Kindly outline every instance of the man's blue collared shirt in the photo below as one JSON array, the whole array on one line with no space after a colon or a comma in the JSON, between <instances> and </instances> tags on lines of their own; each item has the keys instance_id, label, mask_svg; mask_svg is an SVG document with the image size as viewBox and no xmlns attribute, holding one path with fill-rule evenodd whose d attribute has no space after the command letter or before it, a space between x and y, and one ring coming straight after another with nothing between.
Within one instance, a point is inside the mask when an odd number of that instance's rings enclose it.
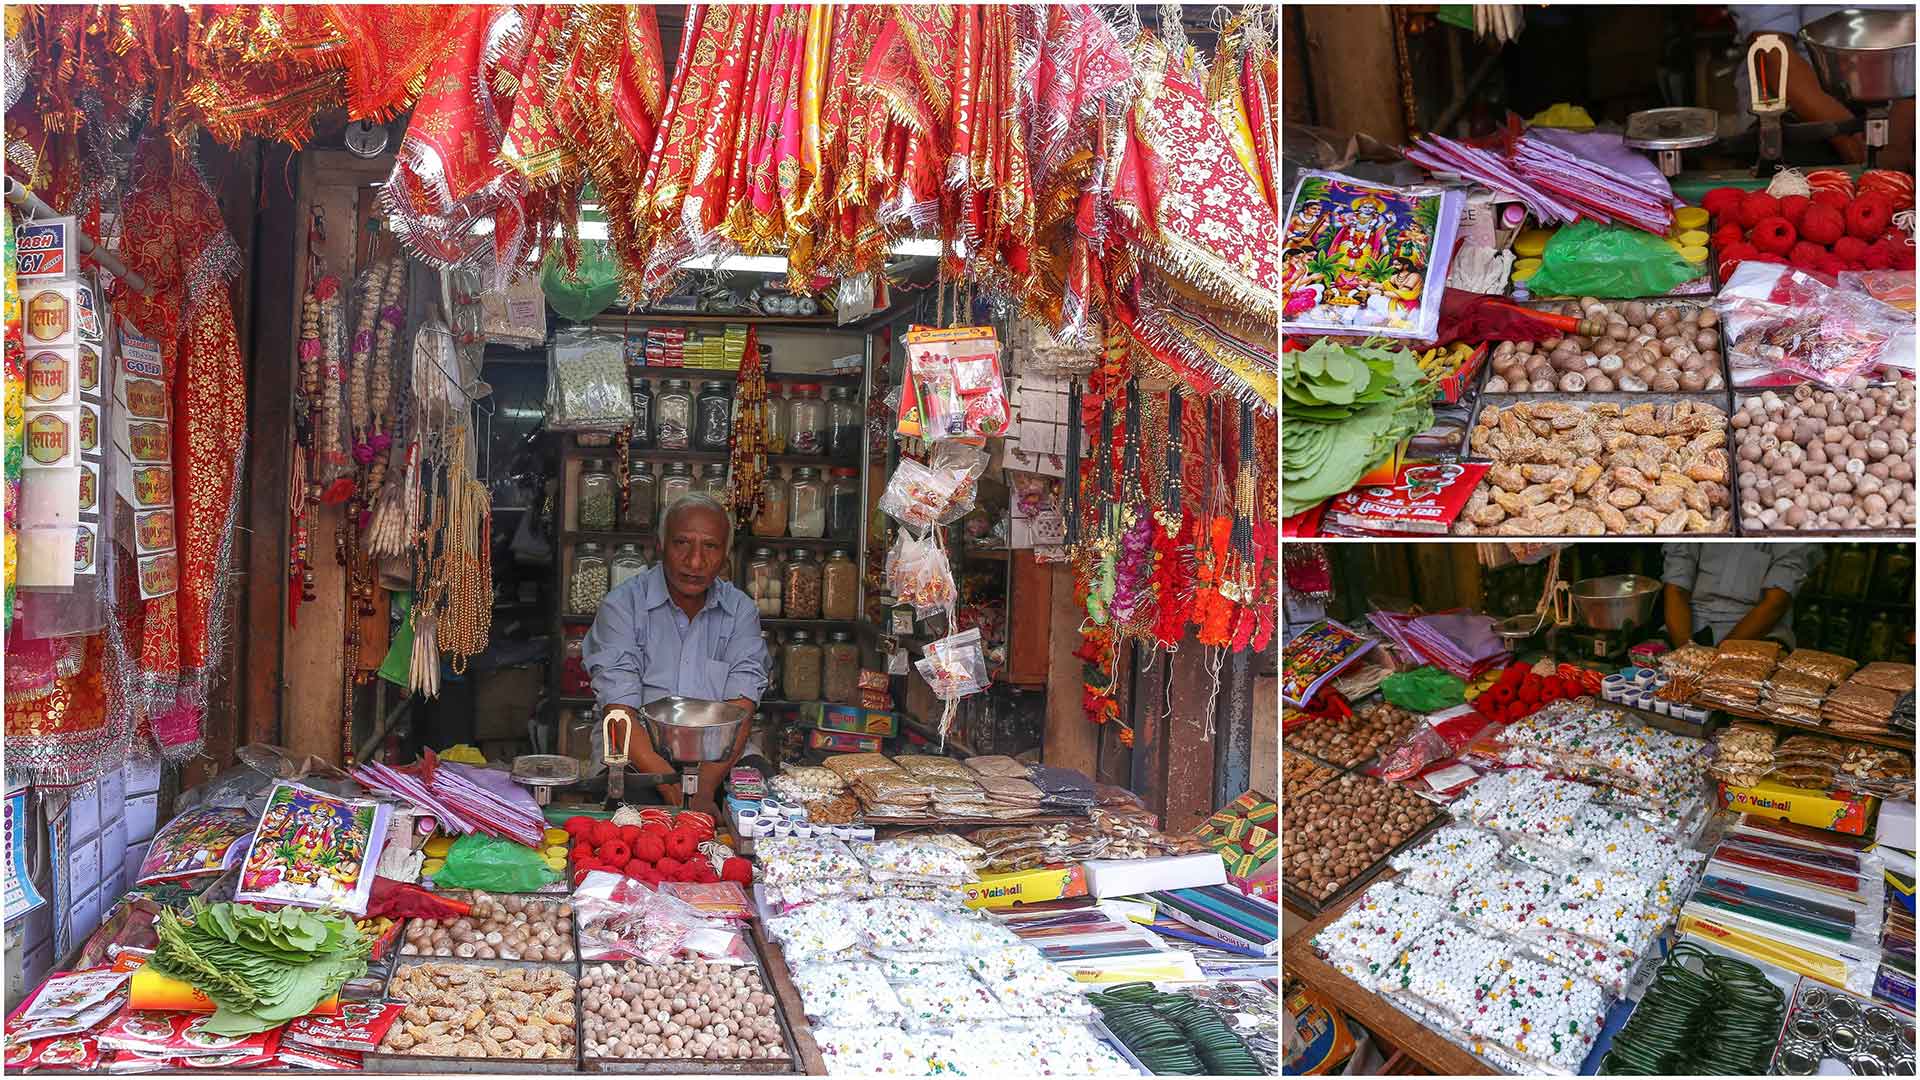
<instances>
[{"instance_id":1,"label":"man's blue collared shirt","mask_svg":"<svg viewBox=\"0 0 1920 1080\"><path fill-rule=\"evenodd\" d=\"M741 590L725 580L714 581L704 606L691 621L671 597L664 578L664 567L657 564L611 591L602 602L593 625L583 641L583 659L600 705L623 704L639 707L673 694L706 700L760 699L767 687L766 654L757 607Z\"/></svg>"}]
</instances>

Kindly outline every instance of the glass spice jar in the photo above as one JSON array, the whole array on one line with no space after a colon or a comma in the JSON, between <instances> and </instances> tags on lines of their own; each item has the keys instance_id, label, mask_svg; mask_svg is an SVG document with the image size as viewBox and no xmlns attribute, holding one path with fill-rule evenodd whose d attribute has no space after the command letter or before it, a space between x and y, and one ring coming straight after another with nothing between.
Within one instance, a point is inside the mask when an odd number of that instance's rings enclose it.
<instances>
[{"instance_id":1,"label":"glass spice jar","mask_svg":"<svg viewBox=\"0 0 1920 1080\"><path fill-rule=\"evenodd\" d=\"M728 496L729 478L727 463L715 462L702 466L701 487L706 493L725 504Z\"/></svg>"},{"instance_id":2,"label":"glass spice jar","mask_svg":"<svg viewBox=\"0 0 1920 1080\"><path fill-rule=\"evenodd\" d=\"M726 451L730 446L732 426L732 396L727 382L710 380L702 383L696 404L695 448L710 452Z\"/></svg>"},{"instance_id":3,"label":"glass spice jar","mask_svg":"<svg viewBox=\"0 0 1920 1080\"><path fill-rule=\"evenodd\" d=\"M813 383L794 384L789 407L788 443L790 453L802 455L824 455L827 451L829 437L826 406L820 397L821 385Z\"/></svg>"},{"instance_id":4,"label":"glass spice jar","mask_svg":"<svg viewBox=\"0 0 1920 1080\"><path fill-rule=\"evenodd\" d=\"M795 630L784 647L783 668L783 689L787 700L806 702L819 700L821 696L822 666L822 649L807 631Z\"/></svg>"},{"instance_id":5,"label":"glass spice jar","mask_svg":"<svg viewBox=\"0 0 1920 1080\"><path fill-rule=\"evenodd\" d=\"M829 388L827 404L830 454L837 461L849 462L859 460L865 433L865 426L851 387L834 386Z\"/></svg>"},{"instance_id":6,"label":"glass spice jar","mask_svg":"<svg viewBox=\"0 0 1920 1080\"><path fill-rule=\"evenodd\" d=\"M659 494L661 508L671 505L677 499L687 494L693 489L694 481L690 465L683 462L671 462L664 465Z\"/></svg>"},{"instance_id":7,"label":"glass spice jar","mask_svg":"<svg viewBox=\"0 0 1920 1080\"><path fill-rule=\"evenodd\" d=\"M827 486L818 469L810 467L795 468L789 491L789 534L797 538L820 538L825 535Z\"/></svg>"},{"instance_id":8,"label":"glass spice jar","mask_svg":"<svg viewBox=\"0 0 1920 1080\"><path fill-rule=\"evenodd\" d=\"M630 460L627 499L621 527L628 531L650 533L654 527L654 519L658 512L659 482L651 463L635 457Z\"/></svg>"},{"instance_id":9,"label":"glass spice jar","mask_svg":"<svg viewBox=\"0 0 1920 1080\"><path fill-rule=\"evenodd\" d=\"M789 411L790 404L785 394L785 384L769 381L766 388L765 415L765 430L766 450L768 454L784 454L788 452Z\"/></svg>"},{"instance_id":10,"label":"glass spice jar","mask_svg":"<svg viewBox=\"0 0 1920 1080\"><path fill-rule=\"evenodd\" d=\"M599 543L583 541L576 550L569 590L568 605L571 613L577 615L593 615L610 590L611 582L611 569Z\"/></svg>"},{"instance_id":11,"label":"glass spice jar","mask_svg":"<svg viewBox=\"0 0 1920 1080\"><path fill-rule=\"evenodd\" d=\"M822 617L827 619L850 620L855 618L858 610L859 572L846 549L832 549L822 565L821 607Z\"/></svg>"},{"instance_id":12,"label":"glass spice jar","mask_svg":"<svg viewBox=\"0 0 1920 1080\"><path fill-rule=\"evenodd\" d=\"M789 486L784 476L770 468L762 484L763 497L759 508L750 524L750 531L755 537L777 538L786 536L789 511Z\"/></svg>"},{"instance_id":13,"label":"glass spice jar","mask_svg":"<svg viewBox=\"0 0 1920 1080\"><path fill-rule=\"evenodd\" d=\"M630 392L633 404L634 416L630 445L631 449L650 450L655 446L654 417L655 397L652 386L653 380L640 374L629 378Z\"/></svg>"},{"instance_id":14,"label":"glass spice jar","mask_svg":"<svg viewBox=\"0 0 1920 1080\"><path fill-rule=\"evenodd\" d=\"M858 469L842 467L832 469L828 495L828 520L827 535L836 540L854 541L858 540L860 520L863 510Z\"/></svg>"},{"instance_id":15,"label":"glass spice jar","mask_svg":"<svg viewBox=\"0 0 1920 1080\"><path fill-rule=\"evenodd\" d=\"M745 577L745 592L755 603L759 615L768 618L779 618L782 614L782 599L784 586L782 562L771 548L760 547L754 549L747 565Z\"/></svg>"},{"instance_id":16,"label":"glass spice jar","mask_svg":"<svg viewBox=\"0 0 1920 1080\"><path fill-rule=\"evenodd\" d=\"M610 589L617 588L646 569L646 563L637 545L633 543L621 543L616 550L610 564Z\"/></svg>"},{"instance_id":17,"label":"glass spice jar","mask_svg":"<svg viewBox=\"0 0 1920 1080\"><path fill-rule=\"evenodd\" d=\"M817 619L821 617L821 566L806 548L797 548L791 554L784 569L785 585L783 592L784 617L791 619Z\"/></svg>"},{"instance_id":18,"label":"glass spice jar","mask_svg":"<svg viewBox=\"0 0 1920 1080\"><path fill-rule=\"evenodd\" d=\"M656 415L655 435L658 448L664 450L690 450L694 419L694 400L688 380L668 379L663 382L654 406Z\"/></svg>"},{"instance_id":19,"label":"glass spice jar","mask_svg":"<svg viewBox=\"0 0 1920 1080\"><path fill-rule=\"evenodd\" d=\"M858 704L861 698L859 679L861 671L861 659L859 647L848 631L833 631L823 649L822 695L826 701L842 704Z\"/></svg>"},{"instance_id":20,"label":"glass spice jar","mask_svg":"<svg viewBox=\"0 0 1920 1080\"><path fill-rule=\"evenodd\" d=\"M588 531L608 531L614 528L616 517L617 495L614 479L604 459L588 459L583 462L577 485L576 519L578 529Z\"/></svg>"}]
</instances>

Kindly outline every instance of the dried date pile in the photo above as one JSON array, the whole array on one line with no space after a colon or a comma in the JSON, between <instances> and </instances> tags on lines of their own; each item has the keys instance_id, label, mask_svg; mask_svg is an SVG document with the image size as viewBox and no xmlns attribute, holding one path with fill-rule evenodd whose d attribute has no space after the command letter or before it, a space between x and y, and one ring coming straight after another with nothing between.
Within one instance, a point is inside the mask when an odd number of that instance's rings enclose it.
<instances>
[{"instance_id":1,"label":"dried date pile","mask_svg":"<svg viewBox=\"0 0 1920 1080\"><path fill-rule=\"evenodd\" d=\"M1338 778L1288 806L1282 845L1282 866L1286 880L1313 901L1324 901L1391 853L1437 816L1437 809L1405 789L1363 776L1347 775Z\"/></svg>"},{"instance_id":2,"label":"dried date pile","mask_svg":"<svg viewBox=\"0 0 1920 1080\"><path fill-rule=\"evenodd\" d=\"M1464 509L1455 530L1460 535L1564 536L1717 534L1730 531L1731 502L1726 413L1709 403L1683 400L1677 403L1620 405L1612 403L1524 402L1506 407L1484 406L1469 439L1472 456L1493 462L1493 467Z\"/></svg>"},{"instance_id":3,"label":"dried date pile","mask_svg":"<svg viewBox=\"0 0 1920 1080\"><path fill-rule=\"evenodd\" d=\"M1342 768L1352 767L1368 760L1412 731L1420 721L1417 715L1381 701L1363 706L1347 717L1328 717L1311 722L1285 738L1286 746Z\"/></svg>"},{"instance_id":4,"label":"dried date pile","mask_svg":"<svg viewBox=\"0 0 1920 1080\"><path fill-rule=\"evenodd\" d=\"M571 975L560 969L524 967L501 968L486 965L421 963L402 966L393 976L387 995L408 1006L383 1040L378 1052L421 1056L538 1059L570 1058L575 1055L575 983Z\"/></svg>"}]
</instances>

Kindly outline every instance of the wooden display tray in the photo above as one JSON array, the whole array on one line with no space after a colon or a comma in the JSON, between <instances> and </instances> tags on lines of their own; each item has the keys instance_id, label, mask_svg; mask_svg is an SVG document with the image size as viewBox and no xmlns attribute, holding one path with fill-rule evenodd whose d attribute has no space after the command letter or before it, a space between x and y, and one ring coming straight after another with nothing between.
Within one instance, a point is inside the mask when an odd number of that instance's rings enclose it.
<instances>
[{"instance_id":1,"label":"wooden display tray","mask_svg":"<svg viewBox=\"0 0 1920 1080\"><path fill-rule=\"evenodd\" d=\"M1496 1075L1495 1071L1485 1063L1347 977L1313 952L1311 942L1316 935L1344 912L1357 895L1357 891L1333 902L1282 944L1282 969L1288 979L1297 979L1327 996L1339 1009L1384 1039L1388 1044L1423 1064L1432 1075ZM1398 872L1389 870L1379 880L1388 880Z\"/></svg>"},{"instance_id":2,"label":"wooden display tray","mask_svg":"<svg viewBox=\"0 0 1920 1080\"><path fill-rule=\"evenodd\" d=\"M1388 864L1392 858L1450 823L1452 819L1441 809L1436 807L1436 816L1417 830L1412 836L1381 856L1378 860L1323 901L1315 901L1296 890L1285 878L1283 867L1282 878L1282 899L1294 912L1314 919L1330 910L1343 909L1350 898L1374 882L1394 873Z\"/></svg>"},{"instance_id":3,"label":"wooden display tray","mask_svg":"<svg viewBox=\"0 0 1920 1080\"><path fill-rule=\"evenodd\" d=\"M442 1056L370 1051L363 1055L363 1069L369 1073L458 1072L501 1074L535 1073L540 1074L570 1074L579 1072L582 1043L578 927L575 922L575 961L543 962L451 957L400 956L389 970L382 994L383 999L390 998L391 984L400 967L418 964L452 965L501 969L522 968L545 968L567 973L573 980L572 1000L575 1014L575 1053L568 1057L539 1059Z\"/></svg>"},{"instance_id":4,"label":"wooden display tray","mask_svg":"<svg viewBox=\"0 0 1920 1080\"><path fill-rule=\"evenodd\" d=\"M586 1072L667 1075L705 1074L724 1075L790 1075L801 1071L796 1067L803 1059L794 1025L789 1020L789 996L780 992L771 974L773 965L767 951L771 946L750 926L748 932L754 955L755 966L768 993L776 998L776 1019L786 1051L786 1057L742 1060L687 1058L599 1058L587 1056L583 1012L577 1008L576 1013L580 1018L579 1040L581 1071ZM582 972L591 965L613 961L582 961ZM799 1007L797 992L791 995L794 1007ZM781 973L786 974L782 958ZM812 1047L810 1032L807 1041Z\"/></svg>"}]
</instances>

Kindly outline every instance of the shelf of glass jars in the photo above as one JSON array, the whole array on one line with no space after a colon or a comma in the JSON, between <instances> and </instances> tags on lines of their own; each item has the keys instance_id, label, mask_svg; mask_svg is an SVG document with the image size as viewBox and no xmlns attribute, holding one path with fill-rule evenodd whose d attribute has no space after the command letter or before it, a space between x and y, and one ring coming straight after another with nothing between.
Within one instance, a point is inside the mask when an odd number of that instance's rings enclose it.
<instances>
[{"instance_id":1,"label":"shelf of glass jars","mask_svg":"<svg viewBox=\"0 0 1920 1080\"><path fill-rule=\"evenodd\" d=\"M799 630L816 631L829 631L857 627L861 621L857 619L794 619L763 616L760 621L763 629L781 631Z\"/></svg>"},{"instance_id":2,"label":"shelf of glass jars","mask_svg":"<svg viewBox=\"0 0 1920 1080\"><path fill-rule=\"evenodd\" d=\"M619 312L610 310L594 317L593 324L607 328L617 328L624 323L715 325L736 324L781 327L841 329L850 333L858 332L859 323L840 327L835 315L795 316L773 316L745 314L686 313L664 312Z\"/></svg>"},{"instance_id":3,"label":"shelf of glass jars","mask_svg":"<svg viewBox=\"0 0 1920 1080\"><path fill-rule=\"evenodd\" d=\"M737 381L739 377L738 369L676 368L672 367L630 364L626 367L630 378L637 376L656 380L681 379L691 382L710 381ZM765 379L770 382L860 387L864 381L864 373L860 371L836 372L770 372L764 374Z\"/></svg>"},{"instance_id":4,"label":"shelf of glass jars","mask_svg":"<svg viewBox=\"0 0 1920 1080\"><path fill-rule=\"evenodd\" d=\"M775 537L761 537L743 533L738 536L738 542L749 547L766 547L774 549L791 548L825 549L842 548L851 551L858 544L856 539L827 537L817 538Z\"/></svg>"}]
</instances>

